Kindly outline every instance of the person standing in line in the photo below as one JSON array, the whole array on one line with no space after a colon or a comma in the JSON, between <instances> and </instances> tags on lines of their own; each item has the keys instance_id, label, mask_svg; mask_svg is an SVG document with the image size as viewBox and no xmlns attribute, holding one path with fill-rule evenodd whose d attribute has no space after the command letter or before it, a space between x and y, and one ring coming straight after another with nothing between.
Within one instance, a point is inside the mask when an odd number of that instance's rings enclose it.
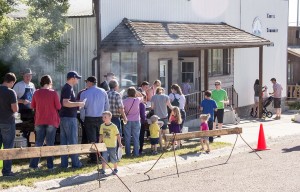
<instances>
[{"instance_id":1,"label":"person standing in line","mask_svg":"<svg viewBox=\"0 0 300 192\"><path fill-rule=\"evenodd\" d=\"M191 90L190 79L187 79L186 82L185 81L182 85L182 91L184 95L187 95L191 93Z\"/></svg>"},{"instance_id":2,"label":"person standing in line","mask_svg":"<svg viewBox=\"0 0 300 192\"><path fill-rule=\"evenodd\" d=\"M150 107L151 106L151 102L152 96L154 96L156 93L156 89L161 86L161 82L160 80L156 80L152 83L154 84L146 91L147 101L147 107Z\"/></svg>"},{"instance_id":3,"label":"person standing in line","mask_svg":"<svg viewBox=\"0 0 300 192\"><path fill-rule=\"evenodd\" d=\"M34 94L32 99L31 106L35 111L35 124L36 138L35 147L43 146L45 138L46 140L46 146L54 146L55 138L56 134L56 130L59 126L60 121L59 116L57 111L61 109L61 105L60 103L58 94L52 88L52 78L48 75L46 75L41 78L40 83L41 89L37 90ZM29 167L33 169L37 169L40 158L34 158L30 160ZM47 167L50 171L54 168L53 163L53 159L52 155L51 157L47 157Z\"/></svg>"},{"instance_id":4,"label":"person standing in line","mask_svg":"<svg viewBox=\"0 0 300 192\"><path fill-rule=\"evenodd\" d=\"M110 89L107 93L109 102L110 109L109 110L112 114L112 118L111 120L117 127L119 131L121 138L123 133L121 123L121 117L126 123L127 119L127 118L124 111L124 107L121 95L120 94L118 91L119 89L119 84L117 80L113 79L109 82L109 85Z\"/></svg>"},{"instance_id":5,"label":"person standing in line","mask_svg":"<svg viewBox=\"0 0 300 192\"><path fill-rule=\"evenodd\" d=\"M26 68L21 74L23 75L23 80L15 84L13 88L15 91L17 95L18 99L19 110L20 116L22 121L29 121L33 122L34 120L34 114L30 106L30 104L32 100L33 95L36 89L34 84L31 82L33 73L32 72L30 68ZM22 130L22 134L27 140L27 146L30 146L30 142L29 139L30 135L30 131L26 130Z\"/></svg>"},{"instance_id":6,"label":"person standing in line","mask_svg":"<svg viewBox=\"0 0 300 192\"><path fill-rule=\"evenodd\" d=\"M141 86L137 88L137 91L141 92L144 96L146 99L147 102L147 91L149 88L149 82L145 81L144 80L141 84Z\"/></svg>"},{"instance_id":7,"label":"person standing in line","mask_svg":"<svg viewBox=\"0 0 300 192\"><path fill-rule=\"evenodd\" d=\"M146 117L146 95L143 94L145 93L141 93L143 96L143 102L141 102L139 106L140 110L140 116L141 128L139 138L140 146L139 150L139 154L142 155L143 153L143 149L145 137L146 127L147 129L148 123Z\"/></svg>"},{"instance_id":8,"label":"person standing in line","mask_svg":"<svg viewBox=\"0 0 300 192\"><path fill-rule=\"evenodd\" d=\"M14 147L15 132L16 132L15 118L14 113L18 112L18 104L17 97L16 93L12 88L16 81L16 77L14 73L9 73L5 74L3 83L0 87L0 146L2 146L3 144L4 149L10 149ZM3 163L2 174L4 177L9 176L15 176L15 174L11 171L12 167L12 160L4 160Z\"/></svg>"},{"instance_id":9,"label":"person standing in line","mask_svg":"<svg viewBox=\"0 0 300 192\"><path fill-rule=\"evenodd\" d=\"M276 117L273 119L278 120L281 118L281 100L282 92L283 88L282 88L281 84L278 83L275 78L273 78L269 81L271 81L273 85L273 93L269 93L272 94L273 94L274 100L274 108L276 112Z\"/></svg>"},{"instance_id":10,"label":"person standing in line","mask_svg":"<svg viewBox=\"0 0 300 192\"><path fill-rule=\"evenodd\" d=\"M180 133L181 131L181 125L180 127L182 120L179 108L176 106L175 105L171 111L171 113L169 119L169 132L172 133ZM177 148L180 148L181 141L179 139L177 142ZM176 142L174 142L173 145L173 149L175 149Z\"/></svg>"},{"instance_id":11,"label":"person standing in line","mask_svg":"<svg viewBox=\"0 0 300 192\"><path fill-rule=\"evenodd\" d=\"M85 129L88 141L88 143L98 143L99 136L100 126L103 122L102 117L103 112L109 110L109 103L107 94L105 90L101 88L97 87L97 81L96 77L92 76L90 76L85 80L86 84L87 90L81 93L80 97L80 101L84 101L85 99L85 104L83 108L81 108L80 113L81 118L84 122ZM92 153L91 152L89 163L97 163L97 159L96 154Z\"/></svg>"},{"instance_id":12,"label":"person standing in line","mask_svg":"<svg viewBox=\"0 0 300 192\"><path fill-rule=\"evenodd\" d=\"M124 132L125 146L125 152L127 157L131 157L131 145L130 147L131 140L131 136L133 140L133 154L135 157L139 156L139 138L141 125L140 118L140 109L139 107L141 102L143 102L143 97L141 93L137 91L136 91L135 87L129 87L127 93L127 98L123 101L124 105L125 113L128 120L125 124Z\"/></svg>"},{"instance_id":13,"label":"person standing in line","mask_svg":"<svg viewBox=\"0 0 300 192\"><path fill-rule=\"evenodd\" d=\"M116 154L116 144L118 143L121 148L123 147L122 143L121 142L121 138L117 128L111 121L112 114L108 111L104 111L102 116L103 118L103 124L101 124L100 131L100 143L105 143L107 150L108 151L102 152L103 159L104 158L106 162L105 162L103 160L102 163L102 168L100 171L101 175L106 173L106 164L107 161L108 163L108 157L110 158L110 162L113 164L114 168L112 174L116 175L118 173L117 164L118 160Z\"/></svg>"},{"instance_id":14,"label":"person standing in line","mask_svg":"<svg viewBox=\"0 0 300 192\"><path fill-rule=\"evenodd\" d=\"M115 79L115 74L111 72L110 72L105 75L104 76L106 80L101 83L99 87L104 89L105 91L109 91L110 87L109 89L109 82L113 79Z\"/></svg>"},{"instance_id":15,"label":"person standing in line","mask_svg":"<svg viewBox=\"0 0 300 192\"><path fill-rule=\"evenodd\" d=\"M78 142L78 134L77 113L78 107L84 107L84 102L76 102L75 94L73 88L77 83L78 85L78 80L82 78L80 77L76 71L71 71L67 73L67 81L65 85L63 87L61 91L61 96L60 100L62 107L59 114L61 119L60 126L60 144L63 145L68 145L77 144ZM78 154L72 154L74 155L70 155L72 160L72 167L75 168L80 168L83 166L79 159L79 158ZM67 168L68 166L68 155L64 155L62 156L61 157L61 167L63 168Z\"/></svg>"},{"instance_id":16,"label":"person standing in line","mask_svg":"<svg viewBox=\"0 0 300 192\"><path fill-rule=\"evenodd\" d=\"M260 80L256 79L254 85L254 104L255 102L254 106L253 111L256 115L255 116L257 115L258 106L259 102L259 94L260 90L259 81Z\"/></svg>"},{"instance_id":17,"label":"person standing in line","mask_svg":"<svg viewBox=\"0 0 300 192\"><path fill-rule=\"evenodd\" d=\"M211 91L205 91L204 97L206 97L202 101L200 105L200 109L202 112L202 114L210 114L210 116L207 123L208 123L209 130L213 130L214 113L217 111L217 105L215 101L211 99ZM213 143L213 137L209 137L209 142L212 143Z\"/></svg>"},{"instance_id":18,"label":"person standing in line","mask_svg":"<svg viewBox=\"0 0 300 192\"><path fill-rule=\"evenodd\" d=\"M200 127L200 131L208 131L209 127L208 129L208 124L207 122L210 117L210 114L201 114L200 117L201 124ZM210 152L209 141L208 143L209 138L207 137L202 137L200 138L201 142L201 147L200 151L204 151L204 144L206 144L207 148L208 149L204 152L208 153Z\"/></svg>"},{"instance_id":19,"label":"person standing in line","mask_svg":"<svg viewBox=\"0 0 300 192\"><path fill-rule=\"evenodd\" d=\"M164 90L162 87L158 87L156 90L156 94L151 98L151 107L154 111L154 114L158 116L159 117L159 121L161 121L164 123L162 127L161 126L162 132L162 134L160 134L160 146L162 150L162 139L166 140L165 141L165 147L167 147L167 144L165 134L167 133L168 125L168 112L167 107L169 107L172 111L173 107L171 104L169 96L164 94Z\"/></svg>"},{"instance_id":20,"label":"person standing in line","mask_svg":"<svg viewBox=\"0 0 300 192\"><path fill-rule=\"evenodd\" d=\"M213 129L217 129L216 128L217 125L218 129L222 129L223 124L224 112L225 104L227 104L229 103L227 93L224 89L221 88L221 82L222 81L218 80L216 81L215 82L215 86L216 88L212 92L211 98L217 103L217 110L215 114L214 113L214 118ZM218 125L216 122L217 119ZM220 137L219 135L218 137Z\"/></svg>"},{"instance_id":21,"label":"person standing in line","mask_svg":"<svg viewBox=\"0 0 300 192\"><path fill-rule=\"evenodd\" d=\"M157 155L158 154L157 149L157 145L159 142L160 132L160 128L163 124L163 122L158 122L159 117L157 115L153 115L150 117L151 123L149 127L150 133L150 137L151 151L153 155Z\"/></svg>"},{"instance_id":22,"label":"person standing in line","mask_svg":"<svg viewBox=\"0 0 300 192\"><path fill-rule=\"evenodd\" d=\"M171 92L173 92L169 94L170 101L172 105L172 106L176 106L179 107L182 121L181 121L180 125L181 129L180 131L182 130L184 122L185 122L186 116L185 108L186 100L185 95L183 94L181 89L179 85L177 84L173 84L171 87ZM176 99L178 102L179 103L175 105L173 104Z\"/></svg>"},{"instance_id":23,"label":"person standing in line","mask_svg":"<svg viewBox=\"0 0 300 192\"><path fill-rule=\"evenodd\" d=\"M77 113L77 118L81 126L81 144L88 144L88 140L86 134L84 123L81 119L80 117L80 113L79 116ZM81 93L87 90L87 87L85 87L85 88L79 91L76 97L76 101L80 101L80 97Z\"/></svg>"}]
</instances>

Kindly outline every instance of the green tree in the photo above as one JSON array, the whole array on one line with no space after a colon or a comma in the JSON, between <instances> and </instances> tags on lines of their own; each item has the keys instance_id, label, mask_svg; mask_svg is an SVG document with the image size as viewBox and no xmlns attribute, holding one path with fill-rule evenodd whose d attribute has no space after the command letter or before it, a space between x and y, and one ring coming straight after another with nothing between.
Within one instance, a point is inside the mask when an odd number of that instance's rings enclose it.
<instances>
[{"instance_id":1,"label":"green tree","mask_svg":"<svg viewBox=\"0 0 300 192\"><path fill-rule=\"evenodd\" d=\"M28 6L28 14L26 18L18 19L8 17L6 14L14 10L13 7L17 4L12 0L10 1L0 0L1 9L0 16L0 63L8 65L16 71L16 72L25 67L32 67L37 73L44 72L45 66L55 63L55 69L59 71L63 70L65 65L64 59L60 55L68 44L68 40L62 40L62 36L70 27L66 22L66 18L63 16L67 13L69 6L68 0L23 0L22 3Z\"/></svg>"}]
</instances>

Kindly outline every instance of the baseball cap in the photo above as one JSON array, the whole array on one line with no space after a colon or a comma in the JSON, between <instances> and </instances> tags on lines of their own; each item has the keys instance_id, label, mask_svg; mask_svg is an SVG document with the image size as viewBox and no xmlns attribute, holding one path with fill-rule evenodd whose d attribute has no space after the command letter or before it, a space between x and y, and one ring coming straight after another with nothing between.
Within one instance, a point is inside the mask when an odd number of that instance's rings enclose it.
<instances>
[{"instance_id":1,"label":"baseball cap","mask_svg":"<svg viewBox=\"0 0 300 192\"><path fill-rule=\"evenodd\" d=\"M104 76L104 77L111 76L115 76L115 74L111 72L109 72L105 75Z\"/></svg>"},{"instance_id":2,"label":"baseball cap","mask_svg":"<svg viewBox=\"0 0 300 192\"><path fill-rule=\"evenodd\" d=\"M86 82L89 81L87 82L97 83L97 80L95 76L91 76L89 77L85 80Z\"/></svg>"},{"instance_id":3,"label":"baseball cap","mask_svg":"<svg viewBox=\"0 0 300 192\"><path fill-rule=\"evenodd\" d=\"M69 79L70 78L74 78L81 79L81 76L79 75L78 74L76 71L71 71L67 73L67 78Z\"/></svg>"},{"instance_id":4,"label":"baseball cap","mask_svg":"<svg viewBox=\"0 0 300 192\"><path fill-rule=\"evenodd\" d=\"M29 74L33 74L31 69L30 68L26 68L25 70L21 72L22 75Z\"/></svg>"}]
</instances>

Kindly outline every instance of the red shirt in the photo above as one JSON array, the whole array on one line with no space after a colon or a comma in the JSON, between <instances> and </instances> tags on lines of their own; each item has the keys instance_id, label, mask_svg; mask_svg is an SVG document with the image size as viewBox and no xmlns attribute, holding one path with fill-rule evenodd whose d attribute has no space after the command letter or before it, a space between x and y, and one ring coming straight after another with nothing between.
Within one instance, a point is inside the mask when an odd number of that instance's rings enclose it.
<instances>
[{"instance_id":1,"label":"red shirt","mask_svg":"<svg viewBox=\"0 0 300 192\"><path fill-rule=\"evenodd\" d=\"M58 128L60 121L58 113L58 110L61 109L61 106L58 95L54 90L50 89L38 89L34 94L32 99L31 106L35 111L35 125L51 125L57 128Z\"/></svg>"}]
</instances>

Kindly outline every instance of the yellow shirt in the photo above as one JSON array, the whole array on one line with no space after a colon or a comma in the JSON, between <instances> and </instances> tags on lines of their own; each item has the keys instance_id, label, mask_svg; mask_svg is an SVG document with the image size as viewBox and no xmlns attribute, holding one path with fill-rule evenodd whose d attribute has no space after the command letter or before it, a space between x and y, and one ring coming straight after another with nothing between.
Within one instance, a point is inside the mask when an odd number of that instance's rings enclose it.
<instances>
[{"instance_id":1,"label":"yellow shirt","mask_svg":"<svg viewBox=\"0 0 300 192\"><path fill-rule=\"evenodd\" d=\"M160 127L159 126L157 123L153 123L149 126L150 134L150 138L159 138Z\"/></svg>"},{"instance_id":2,"label":"yellow shirt","mask_svg":"<svg viewBox=\"0 0 300 192\"><path fill-rule=\"evenodd\" d=\"M105 125L105 123L102 123L100 127L100 135L103 135L103 141L106 145L106 147L113 148L115 148L117 143L117 135L119 135L119 133L118 129L116 125L112 123L109 125Z\"/></svg>"}]
</instances>

